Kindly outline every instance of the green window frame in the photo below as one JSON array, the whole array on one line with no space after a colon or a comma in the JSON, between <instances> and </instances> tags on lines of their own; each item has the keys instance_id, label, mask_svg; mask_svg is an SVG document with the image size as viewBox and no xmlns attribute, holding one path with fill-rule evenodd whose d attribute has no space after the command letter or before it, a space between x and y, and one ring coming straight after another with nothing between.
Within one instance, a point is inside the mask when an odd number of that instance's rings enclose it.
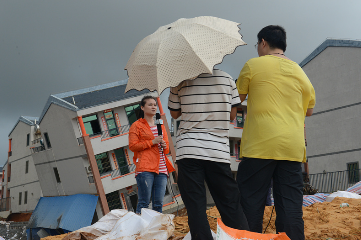
<instances>
[{"instance_id":1,"label":"green window frame","mask_svg":"<svg viewBox=\"0 0 361 240\"><path fill-rule=\"evenodd\" d=\"M131 125L138 119L140 110L140 104L136 104L129 106L125 107L125 109L128 119L129 125Z\"/></svg>"},{"instance_id":2,"label":"green window frame","mask_svg":"<svg viewBox=\"0 0 361 240\"><path fill-rule=\"evenodd\" d=\"M104 153L100 153L102 154L95 155L96 160L100 175L101 174L102 174L112 171L108 154L106 152Z\"/></svg>"},{"instance_id":3,"label":"green window frame","mask_svg":"<svg viewBox=\"0 0 361 240\"><path fill-rule=\"evenodd\" d=\"M124 148L118 148L120 149L115 149L114 151L117 161L121 176L122 175L127 174L131 171L129 171L128 162L125 155Z\"/></svg>"},{"instance_id":4,"label":"green window frame","mask_svg":"<svg viewBox=\"0 0 361 240\"><path fill-rule=\"evenodd\" d=\"M244 127L244 111L242 110L237 110L236 121L236 127L244 128L242 127Z\"/></svg>"},{"instance_id":5,"label":"green window frame","mask_svg":"<svg viewBox=\"0 0 361 240\"><path fill-rule=\"evenodd\" d=\"M96 114L88 116L84 117L83 116L83 121L86 132L90 137L93 136L101 134L101 129L98 118Z\"/></svg>"},{"instance_id":6,"label":"green window frame","mask_svg":"<svg viewBox=\"0 0 361 240\"><path fill-rule=\"evenodd\" d=\"M118 127L117 126L113 112L114 111L105 111L104 113L104 117L106 121L108 129L109 135L110 137L119 135Z\"/></svg>"},{"instance_id":7,"label":"green window frame","mask_svg":"<svg viewBox=\"0 0 361 240\"><path fill-rule=\"evenodd\" d=\"M116 192L113 192L106 194L106 198L108 203L109 210L118 209L122 209L122 206L119 191L114 191Z\"/></svg>"}]
</instances>

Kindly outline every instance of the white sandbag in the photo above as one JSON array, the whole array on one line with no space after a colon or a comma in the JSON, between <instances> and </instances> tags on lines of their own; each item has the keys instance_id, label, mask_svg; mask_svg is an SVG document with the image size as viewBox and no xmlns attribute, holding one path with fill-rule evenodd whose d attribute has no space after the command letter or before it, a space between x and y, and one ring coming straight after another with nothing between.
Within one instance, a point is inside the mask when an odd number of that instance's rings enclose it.
<instances>
[{"instance_id":1,"label":"white sandbag","mask_svg":"<svg viewBox=\"0 0 361 240\"><path fill-rule=\"evenodd\" d=\"M326 202L330 202L336 197L352 198L355 199L361 199L361 196L355 193L344 191L339 191L335 192L326 197Z\"/></svg>"},{"instance_id":2,"label":"white sandbag","mask_svg":"<svg viewBox=\"0 0 361 240\"><path fill-rule=\"evenodd\" d=\"M127 210L113 210L102 218L96 223L88 227L77 230L76 232L86 232L91 233L97 236L96 240L113 240L117 239L128 240L134 240L138 239L147 240L145 239L154 240L167 240L173 233L175 228L173 222L174 215L170 214L162 214L152 210L143 208L140 216L132 212L128 212Z\"/></svg>"},{"instance_id":3,"label":"white sandbag","mask_svg":"<svg viewBox=\"0 0 361 240\"><path fill-rule=\"evenodd\" d=\"M153 216L150 220L149 225L142 230L141 229L140 235L136 239L140 239L144 240L148 239L150 240L157 239L162 240L162 239L166 240L173 234L175 227L173 223L174 214L160 214L157 212L147 209L142 208L142 218L147 219L147 217L152 216ZM154 217L155 213L159 214L155 216Z\"/></svg>"},{"instance_id":4,"label":"white sandbag","mask_svg":"<svg viewBox=\"0 0 361 240\"><path fill-rule=\"evenodd\" d=\"M110 240L121 239L128 240L134 239L138 236L142 229L146 228L149 224L149 223L140 216L132 212L128 212L128 213L118 220L111 231L108 233L97 238L97 240Z\"/></svg>"},{"instance_id":5,"label":"white sandbag","mask_svg":"<svg viewBox=\"0 0 361 240\"><path fill-rule=\"evenodd\" d=\"M75 232L86 232L91 233L97 236L101 236L106 234L110 232L114 227L118 220L128 213L128 211L123 209L115 209L110 212L104 216L91 226L85 227L78 230Z\"/></svg>"}]
</instances>

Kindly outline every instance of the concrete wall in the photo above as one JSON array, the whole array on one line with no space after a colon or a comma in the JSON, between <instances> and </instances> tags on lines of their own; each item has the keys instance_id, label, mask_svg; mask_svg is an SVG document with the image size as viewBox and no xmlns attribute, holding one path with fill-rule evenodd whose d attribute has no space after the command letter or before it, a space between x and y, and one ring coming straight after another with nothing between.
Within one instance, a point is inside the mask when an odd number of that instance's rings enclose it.
<instances>
[{"instance_id":1,"label":"concrete wall","mask_svg":"<svg viewBox=\"0 0 361 240\"><path fill-rule=\"evenodd\" d=\"M358 162L361 167L361 151L360 147L361 143L359 121L361 112L361 96L360 92L361 86L361 70L360 66L361 58L361 48L337 47L328 47L311 61L303 67L304 70L314 86L316 94L316 105L313 116L306 118L307 155L309 159L309 169L311 174L323 172L324 170L328 172L346 170L348 162Z\"/></svg>"},{"instance_id":2,"label":"concrete wall","mask_svg":"<svg viewBox=\"0 0 361 240\"><path fill-rule=\"evenodd\" d=\"M73 128L77 126L74 122L77 116L76 112L66 109L55 104L52 104L45 115L40 124L40 127L46 150L38 153L33 154L35 165L37 169L41 186L43 191L44 196L48 196L71 195L80 193L87 194L96 194L96 189L94 183L89 183L88 176L85 168L89 166L84 145L78 145L77 137ZM46 146L44 135L47 131L51 144L51 149ZM58 183L55 177L54 168L58 169L60 179L61 183Z\"/></svg>"},{"instance_id":3,"label":"concrete wall","mask_svg":"<svg viewBox=\"0 0 361 240\"><path fill-rule=\"evenodd\" d=\"M20 121L19 122L9 137L12 141L12 156L9 157L9 164L11 164L11 176L6 188L4 190L4 196L5 198L7 189L10 189L11 205L11 210L13 213L20 212L31 211L35 209L38 201L42 195L40 186L36 170L31 153L30 147L32 146L31 142L34 138L33 127ZM19 192L22 192L22 198L21 203L19 206ZM27 146L27 134L30 134L30 139L29 146ZM24 202L25 192L27 192L27 202L25 205ZM28 160L28 171L26 174L26 163ZM5 183L7 181L8 173L6 173ZM7 165L5 168L5 172L7 172Z\"/></svg>"}]
</instances>

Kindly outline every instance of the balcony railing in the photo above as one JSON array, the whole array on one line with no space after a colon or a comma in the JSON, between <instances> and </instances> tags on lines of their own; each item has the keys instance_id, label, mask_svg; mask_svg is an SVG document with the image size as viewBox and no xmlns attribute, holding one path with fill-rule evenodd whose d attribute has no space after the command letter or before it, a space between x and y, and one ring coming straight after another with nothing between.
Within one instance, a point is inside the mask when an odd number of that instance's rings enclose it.
<instances>
[{"instance_id":1,"label":"balcony railing","mask_svg":"<svg viewBox=\"0 0 361 240\"><path fill-rule=\"evenodd\" d=\"M43 139L41 138L39 138L34 140L30 143L33 145L34 145L38 143L43 142Z\"/></svg>"},{"instance_id":2,"label":"balcony railing","mask_svg":"<svg viewBox=\"0 0 361 240\"><path fill-rule=\"evenodd\" d=\"M128 165L118 168L120 169L114 170L111 172L111 177L113 178L134 172L136 167L135 164L130 164L132 165Z\"/></svg>"},{"instance_id":3,"label":"balcony railing","mask_svg":"<svg viewBox=\"0 0 361 240\"><path fill-rule=\"evenodd\" d=\"M130 125L124 125L120 127L115 129L107 130L102 132L101 139L102 139L118 136L126 133L129 132Z\"/></svg>"},{"instance_id":4,"label":"balcony railing","mask_svg":"<svg viewBox=\"0 0 361 240\"><path fill-rule=\"evenodd\" d=\"M318 190L318 192L327 193L338 191L338 190L343 191L352 186L356 183L360 181L361 174L361 170L360 169L356 169L354 170L350 170L331 172L327 172L314 174L310 174L309 177L309 182L312 187Z\"/></svg>"},{"instance_id":5,"label":"balcony railing","mask_svg":"<svg viewBox=\"0 0 361 240\"><path fill-rule=\"evenodd\" d=\"M36 147L32 147L31 149L33 153L35 153L40 152L45 150L45 146L43 145Z\"/></svg>"},{"instance_id":6,"label":"balcony railing","mask_svg":"<svg viewBox=\"0 0 361 240\"><path fill-rule=\"evenodd\" d=\"M11 198L10 197L6 198L0 199L0 212L5 211L9 211L10 209L11 202Z\"/></svg>"}]
</instances>

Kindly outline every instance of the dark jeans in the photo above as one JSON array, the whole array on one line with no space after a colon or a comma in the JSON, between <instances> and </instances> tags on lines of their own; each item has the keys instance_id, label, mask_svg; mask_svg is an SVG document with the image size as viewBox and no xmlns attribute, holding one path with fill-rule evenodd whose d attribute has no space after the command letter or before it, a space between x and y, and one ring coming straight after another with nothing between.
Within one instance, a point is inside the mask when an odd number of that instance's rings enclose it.
<instances>
[{"instance_id":1,"label":"dark jeans","mask_svg":"<svg viewBox=\"0 0 361 240\"><path fill-rule=\"evenodd\" d=\"M188 217L188 222L190 229L192 240L204 239L209 240L213 239L211 233L206 213L206 193L205 182L206 182L215 203L221 216L223 223L229 227L242 230L248 230L248 224L240 203L240 197L236 182L233 178L229 164L196 159L182 159L177 161L179 173L178 174L178 184L182 199L187 209Z\"/></svg>"},{"instance_id":2,"label":"dark jeans","mask_svg":"<svg viewBox=\"0 0 361 240\"><path fill-rule=\"evenodd\" d=\"M137 184L138 188L138 201L137 206L136 213L141 213L141 208L148 208L150 199L152 195L152 209L161 213L162 213L163 201L166 189L167 179L167 175L162 173L159 174L151 172L140 172L136 177Z\"/></svg>"},{"instance_id":3,"label":"dark jeans","mask_svg":"<svg viewBox=\"0 0 361 240\"><path fill-rule=\"evenodd\" d=\"M271 182L271 178L273 178L273 186L274 202L276 213L276 232L285 232L291 240L305 239L304 234L304 223L302 218L303 214L302 210L303 196L302 190L303 186L301 163L299 162L263 159L251 158L244 157L242 161L239 165L237 176L237 181L241 195L241 204L248 221L249 225L251 231L261 233L262 231L263 216L268 192Z\"/></svg>"}]
</instances>

